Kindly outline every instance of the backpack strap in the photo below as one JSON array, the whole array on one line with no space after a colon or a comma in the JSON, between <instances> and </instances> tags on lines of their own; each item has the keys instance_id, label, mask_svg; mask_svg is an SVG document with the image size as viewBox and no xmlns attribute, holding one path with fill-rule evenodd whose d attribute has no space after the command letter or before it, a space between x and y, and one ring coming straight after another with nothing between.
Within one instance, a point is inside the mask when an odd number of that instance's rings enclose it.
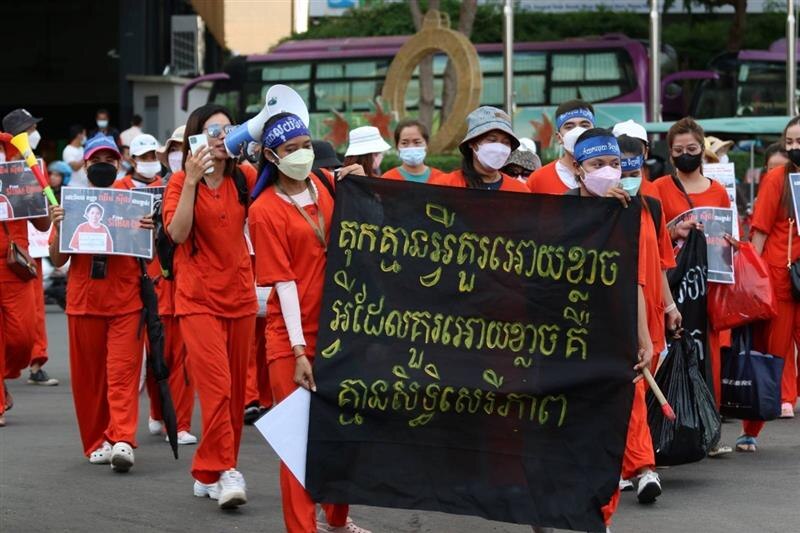
<instances>
[{"instance_id":1,"label":"backpack strap","mask_svg":"<svg viewBox=\"0 0 800 533\"><path fill-rule=\"evenodd\" d=\"M336 198L335 190L333 185L325 174L321 169L313 169L312 172L326 189L330 195L332 199Z\"/></svg>"}]
</instances>

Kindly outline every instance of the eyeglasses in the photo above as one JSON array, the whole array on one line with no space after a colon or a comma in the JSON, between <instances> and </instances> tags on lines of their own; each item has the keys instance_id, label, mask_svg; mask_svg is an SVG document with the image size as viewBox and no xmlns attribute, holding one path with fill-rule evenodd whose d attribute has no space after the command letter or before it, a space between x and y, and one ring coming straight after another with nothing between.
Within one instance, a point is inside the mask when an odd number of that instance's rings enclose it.
<instances>
[{"instance_id":1,"label":"eyeglasses","mask_svg":"<svg viewBox=\"0 0 800 533\"><path fill-rule=\"evenodd\" d=\"M234 127L232 124L222 125L218 124L214 124L210 124L205 130L208 136L212 138L219 138L223 133L227 135Z\"/></svg>"},{"instance_id":2,"label":"eyeglasses","mask_svg":"<svg viewBox=\"0 0 800 533\"><path fill-rule=\"evenodd\" d=\"M676 146L672 147L671 152L672 156L677 157L685 153L691 155L697 155L702 152L702 148L697 144L692 144L685 147L680 146Z\"/></svg>"}]
</instances>

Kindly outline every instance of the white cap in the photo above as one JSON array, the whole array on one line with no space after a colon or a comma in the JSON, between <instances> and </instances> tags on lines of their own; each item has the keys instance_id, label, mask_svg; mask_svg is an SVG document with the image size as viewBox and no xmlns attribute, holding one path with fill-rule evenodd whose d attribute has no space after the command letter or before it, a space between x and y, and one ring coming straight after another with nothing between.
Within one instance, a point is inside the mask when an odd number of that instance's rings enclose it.
<instances>
[{"instance_id":1,"label":"white cap","mask_svg":"<svg viewBox=\"0 0 800 533\"><path fill-rule=\"evenodd\" d=\"M382 153L392 148L381 136L378 128L371 126L363 126L354 129L349 132L349 144L345 156L355 156L374 153Z\"/></svg>"},{"instance_id":2,"label":"white cap","mask_svg":"<svg viewBox=\"0 0 800 533\"><path fill-rule=\"evenodd\" d=\"M535 143L532 139L524 137L519 138L520 144L519 149L525 151L533 152L535 155L537 152L537 148Z\"/></svg>"},{"instance_id":3,"label":"white cap","mask_svg":"<svg viewBox=\"0 0 800 533\"><path fill-rule=\"evenodd\" d=\"M583 132L588 131L587 129L579 126L572 129L563 135L563 145L565 150L573 155L575 146L577 140Z\"/></svg>"},{"instance_id":4,"label":"white cap","mask_svg":"<svg viewBox=\"0 0 800 533\"><path fill-rule=\"evenodd\" d=\"M158 141L152 135L146 134L140 134L131 141L130 150L131 156L139 156L152 151L157 151L159 147Z\"/></svg>"},{"instance_id":5,"label":"white cap","mask_svg":"<svg viewBox=\"0 0 800 533\"><path fill-rule=\"evenodd\" d=\"M621 122L614 125L612 132L615 137L618 137L624 135L641 140L646 143L648 143L647 133L644 127L632 120L626 120L628 121Z\"/></svg>"}]
</instances>

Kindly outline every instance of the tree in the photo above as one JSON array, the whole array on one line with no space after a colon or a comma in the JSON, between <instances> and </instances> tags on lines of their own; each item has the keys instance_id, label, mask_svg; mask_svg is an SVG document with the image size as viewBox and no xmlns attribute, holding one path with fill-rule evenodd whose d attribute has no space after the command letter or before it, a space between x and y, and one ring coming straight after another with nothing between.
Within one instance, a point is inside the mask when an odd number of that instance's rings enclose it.
<instances>
[{"instance_id":1,"label":"tree","mask_svg":"<svg viewBox=\"0 0 800 533\"><path fill-rule=\"evenodd\" d=\"M727 6L732 6L734 9L734 18L729 30L726 48L728 52L738 52L742 47L745 37L747 4L747 0L683 0L684 8L691 14L693 3L705 7L709 12L716 8ZM664 8L665 12L674 4L675 0L666 0Z\"/></svg>"},{"instance_id":2,"label":"tree","mask_svg":"<svg viewBox=\"0 0 800 533\"><path fill-rule=\"evenodd\" d=\"M429 55L420 62L419 67L419 113L418 118L431 132L435 105L433 62L433 56ZM410 0L410 8L416 32L422 28L424 16L420 7L419 0ZM428 10L439 10L439 0L428 0Z\"/></svg>"}]
</instances>

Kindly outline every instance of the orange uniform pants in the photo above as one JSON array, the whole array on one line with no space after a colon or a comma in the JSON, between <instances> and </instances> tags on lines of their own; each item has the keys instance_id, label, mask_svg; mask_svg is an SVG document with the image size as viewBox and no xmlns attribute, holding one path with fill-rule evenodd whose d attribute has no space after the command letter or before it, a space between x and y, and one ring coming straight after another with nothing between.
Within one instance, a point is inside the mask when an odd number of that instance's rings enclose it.
<instances>
[{"instance_id":1,"label":"orange uniform pants","mask_svg":"<svg viewBox=\"0 0 800 533\"><path fill-rule=\"evenodd\" d=\"M3 359L2 378L7 379L17 379L23 370L29 365L32 347L35 341L36 316L35 311L35 283L31 281L21 281L0 282L0 328L4 332L2 345L0 345L0 355ZM3 393L2 410L5 402Z\"/></svg>"},{"instance_id":2,"label":"orange uniform pants","mask_svg":"<svg viewBox=\"0 0 800 533\"><path fill-rule=\"evenodd\" d=\"M135 448L138 414L138 387L142 361L143 336L139 336L140 311L117 316L68 315L70 371L74 404L84 452L87 457L106 440L111 443L126 442Z\"/></svg>"},{"instance_id":3,"label":"orange uniform pants","mask_svg":"<svg viewBox=\"0 0 800 533\"><path fill-rule=\"evenodd\" d=\"M168 383L175 410L178 431L190 431L194 404L194 389L191 384L186 366L186 350L180 330L177 318L169 316L161 316L164 334L164 355L166 364L169 370L169 376ZM146 380L147 391L150 401L150 417L156 420L163 420L159 387L157 382L149 371Z\"/></svg>"},{"instance_id":4,"label":"orange uniform pants","mask_svg":"<svg viewBox=\"0 0 800 533\"><path fill-rule=\"evenodd\" d=\"M266 337L265 333L266 323L266 317L257 317L253 350L248 364L247 383L246 405L256 405L268 408L273 405L272 393L269 378L266 350Z\"/></svg>"},{"instance_id":5,"label":"orange uniform pants","mask_svg":"<svg viewBox=\"0 0 800 533\"><path fill-rule=\"evenodd\" d=\"M48 346L46 326L46 315L43 285L42 259L36 259L38 271L37 279L33 280L35 287L35 297L34 301L35 305L36 320L35 339L31 354L30 365L37 365L43 366L48 360Z\"/></svg>"},{"instance_id":6,"label":"orange uniform pants","mask_svg":"<svg viewBox=\"0 0 800 533\"><path fill-rule=\"evenodd\" d=\"M223 318L208 314L179 316L179 325L187 351L186 363L189 371L190 380L198 394L201 409L203 434L194 456L191 472L194 478L202 483L215 483L222 472L236 467L242 430L248 359L252 350L255 322L255 316L236 318Z\"/></svg>"},{"instance_id":7,"label":"orange uniform pants","mask_svg":"<svg viewBox=\"0 0 800 533\"><path fill-rule=\"evenodd\" d=\"M655 470L655 458L651 434L647 420L646 391L646 383L642 380L635 384L635 392L630 416L622 467L621 478L630 479L634 477L644 468ZM608 504L602 508L603 516L606 524L609 525L619 503L620 491L617 489Z\"/></svg>"},{"instance_id":8,"label":"orange uniform pants","mask_svg":"<svg viewBox=\"0 0 800 533\"><path fill-rule=\"evenodd\" d=\"M781 402L795 404L798 396L798 378L795 346L800 347L800 305L792 299L782 299L777 299L778 315L765 326L756 349L784 358L784 364L781 387ZM757 437L765 425L764 421L743 421L743 430L746 435Z\"/></svg>"},{"instance_id":9,"label":"orange uniform pants","mask_svg":"<svg viewBox=\"0 0 800 533\"><path fill-rule=\"evenodd\" d=\"M316 507L309 494L297 480L285 464L281 463L280 470L280 481L284 519L287 533L317 533L316 514ZM269 376L274 400L277 404L292 393L297 387L293 380L295 367L295 357L284 357L269 361ZM340 527L345 526L349 509L349 505L322 504L328 524L334 527Z\"/></svg>"}]
</instances>

